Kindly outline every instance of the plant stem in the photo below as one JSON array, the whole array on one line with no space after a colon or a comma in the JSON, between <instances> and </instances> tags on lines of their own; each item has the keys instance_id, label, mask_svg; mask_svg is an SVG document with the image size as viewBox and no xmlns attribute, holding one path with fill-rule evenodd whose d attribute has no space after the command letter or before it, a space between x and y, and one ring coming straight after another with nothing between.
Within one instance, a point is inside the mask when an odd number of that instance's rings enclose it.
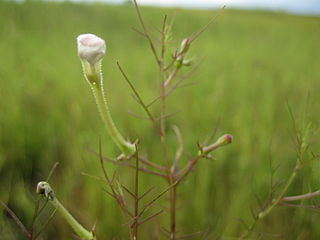
<instances>
[{"instance_id":1,"label":"plant stem","mask_svg":"<svg viewBox=\"0 0 320 240\"><path fill-rule=\"evenodd\" d=\"M292 173L290 177L286 183L282 191L277 198L273 200L271 205L266 209L263 212L259 213L258 218L261 219L268 215L272 210L281 200L285 194L292 183L297 174L297 172L299 169L297 166Z\"/></svg>"},{"instance_id":2,"label":"plant stem","mask_svg":"<svg viewBox=\"0 0 320 240\"><path fill-rule=\"evenodd\" d=\"M280 200L283 201L296 201L300 200L309 199L320 195L320 190L313 192L300 195L294 196L290 196L284 197Z\"/></svg>"},{"instance_id":3,"label":"plant stem","mask_svg":"<svg viewBox=\"0 0 320 240\"><path fill-rule=\"evenodd\" d=\"M103 78L101 70L101 62L99 62L94 65L84 62L83 63L84 74L89 84L94 96L100 115L108 132L116 144L118 146L125 156L129 156L135 153L135 145L125 140L116 127L112 119L108 105L103 86Z\"/></svg>"},{"instance_id":4,"label":"plant stem","mask_svg":"<svg viewBox=\"0 0 320 240\"><path fill-rule=\"evenodd\" d=\"M294 169L286 183L281 192L278 196L277 198L273 199L271 204L264 210L259 213L252 224L250 226L242 235L240 238L241 239L246 239L251 233L256 225L258 221L266 217L273 209L276 206L282 201L282 199L288 190L296 176L298 171L300 170L301 166L300 158L298 158Z\"/></svg>"},{"instance_id":5,"label":"plant stem","mask_svg":"<svg viewBox=\"0 0 320 240\"><path fill-rule=\"evenodd\" d=\"M37 193L40 194L44 195L60 213L73 229L78 236L83 240L96 240L96 238L93 233L85 229L69 212L60 202L55 196L54 192L51 187L47 182L39 182L37 188Z\"/></svg>"},{"instance_id":6,"label":"plant stem","mask_svg":"<svg viewBox=\"0 0 320 240\"><path fill-rule=\"evenodd\" d=\"M135 210L133 228L133 240L137 240L138 238L138 229L139 211L139 161L140 163L139 159L138 152L137 150L135 156L136 157L136 161L135 178Z\"/></svg>"},{"instance_id":7,"label":"plant stem","mask_svg":"<svg viewBox=\"0 0 320 240\"><path fill-rule=\"evenodd\" d=\"M71 215L65 207L61 204L57 198L54 198L52 202L51 202L55 207L60 214L61 214L74 230L79 237L84 240L91 240L95 239L95 238L92 233L92 232L87 231L82 225L78 223L76 219Z\"/></svg>"},{"instance_id":8,"label":"plant stem","mask_svg":"<svg viewBox=\"0 0 320 240\"><path fill-rule=\"evenodd\" d=\"M177 192L177 185L174 185L171 190L170 195L171 193L171 200L170 198L171 204L171 210L170 208L171 213L171 217L170 234L170 240L175 240L176 228L176 210Z\"/></svg>"}]
</instances>

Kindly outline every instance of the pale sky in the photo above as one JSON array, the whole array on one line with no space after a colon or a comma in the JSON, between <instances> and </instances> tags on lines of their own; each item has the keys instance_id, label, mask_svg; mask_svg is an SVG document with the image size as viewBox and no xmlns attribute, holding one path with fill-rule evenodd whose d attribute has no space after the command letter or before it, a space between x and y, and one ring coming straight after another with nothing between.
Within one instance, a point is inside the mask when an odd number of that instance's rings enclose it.
<instances>
[{"instance_id":1,"label":"pale sky","mask_svg":"<svg viewBox=\"0 0 320 240\"><path fill-rule=\"evenodd\" d=\"M218 8L224 6L232 8L247 8L251 9L253 8L260 9L264 9L281 10L295 13L304 14L316 14L320 15L320 0L137 0L139 4L144 5L164 6L171 7L194 8ZM72 0L70 1L95 2L104 2L121 3L126 0ZM64 0L57 0L62 1Z\"/></svg>"}]
</instances>

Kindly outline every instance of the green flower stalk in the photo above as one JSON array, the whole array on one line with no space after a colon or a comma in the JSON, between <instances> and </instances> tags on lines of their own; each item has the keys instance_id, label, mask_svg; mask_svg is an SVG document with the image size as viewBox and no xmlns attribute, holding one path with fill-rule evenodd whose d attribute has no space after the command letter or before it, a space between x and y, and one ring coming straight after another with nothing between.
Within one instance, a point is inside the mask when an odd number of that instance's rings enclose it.
<instances>
[{"instance_id":1,"label":"green flower stalk","mask_svg":"<svg viewBox=\"0 0 320 240\"><path fill-rule=\"evenodd\" d=\"M94 232L91 232L87 230L79 223L77 221L68 211L59 201L56 197L53 190L50 185L46 182L43 182L43 181L38 183L36 191L37 191L37 193L42 195L50 201L51 203L70 225L78 236L83 240L96 240L96 238Z\"/></svg>"},{"instance_id":2,"label":"green flower stalk","mask_svg":"<svg viewBox=\"0 0 320 240\"><path fill-rule=\"evenodd\" d=\"M77 40L78 46L78 54L81 60L83 70L85 78L89 84L92 91L100 114L103 121L108 132L111 136L113 140L120 149L123 154L127 157L135 153L136 149L135 145L125 140L116 127L112 119L107 102L103 86L103 76L101 66L102 60L105 54L106 49L106 45L104 40L92 34L83 34L78 36Z\"/></svg>"}]
</instances>

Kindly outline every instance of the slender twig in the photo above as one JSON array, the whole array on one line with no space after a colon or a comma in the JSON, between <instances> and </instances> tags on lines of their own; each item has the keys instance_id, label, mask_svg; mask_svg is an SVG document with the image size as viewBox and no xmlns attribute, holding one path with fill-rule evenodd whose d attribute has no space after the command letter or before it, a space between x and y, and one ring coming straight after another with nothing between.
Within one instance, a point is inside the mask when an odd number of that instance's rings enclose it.
<instances>
[{"instance_id":1,"label":"slender twig","mask_svg":"<svg viewBox=\"0 0 320 240\"><path fill-rule=\"evenodd\" d=\"M220 9L219 10L215 16L210 19L212 20L208 20L210 21L201 29L197 32L193 34L190 41L192 42L193 41L199 37L210 25L214 22L223 11L224 10L226 6L224 6Z\"/></svg>"},{"instance_id":2,"label":"slender twig","mask_svg":"<svg viewBox=\"0 0 320 240\"><path fill-rule=\"evenodd\" d=\"M162 62L165 56L166 48L166 42L167 26L167 15L165 15L164 18L162 28L161 35L162 33L162 39L161 37L162 43L161 56Z\"/></svg>"},{"instance_id":3,"label":"slender twig","mask_svg":"<svg viewBox=\"0 0 320 240\"><path fill-rule=\"evenodd\" d=\"M158 65L162 64L158 56L157 52L150 35L148 29L146 27L144 22L138 5L136 0L133 0L136 10L139 20L144 32L144 34L148 41L152 51L156 60Z\"/></svg>"},{"instance_id":4,"label":"slender twig","mask_svg":"<svg viewBox=\"0 0 320 240\"><path fill-rule=\"evenodd\" d=\"M320 196L320 190L317 191L305 194L294 196L290 196L284 197L280 200L283 201L295 201L307 199L313 198L319 196Z\"/></svg>"},{"instance_id":5,"label":"slender twig","mask_svg":"<svg viewBox=\"0 0 320 240\"><path fill-rule=\"evenodd\" d=\"M141 225L150 220L163 213L163 210L161 210L157 212L144 219L137 224Z\"/></svg>"},{"instance_id":6,"label":"slender twig","mask_svg":"<svg viewBox=\"0 0 320 240\"><path fill-rule=\"evenodd\" d=\"M240 239L246 239L251 233L255 227L258 221L266 217L282 200L295 178L299 170L301 169L303 156L305 152L308 148L308 145L305 145L304 140L300 138L300 133L296 124L296 122L289 105L288 104L289 111L292 118L295 130L296 136L297 141L299 145L298 144L297 152L298 156L297 157L295 166L291 174L278 196L271 201L271 202L266 208L259 212L256 217L255 217L253 222L247 230L241 235Z\"/></svg>"},{"instance_id":7,"label":"slender twig","mask_svg":"<svg viewBox=\"0 0 320 240\"><path fill-rule=\"evenodd\" d=\"M54 217L56 212L57 212L57 209L54 209L50 215L47 219L46 221L42 226L39 231L35 236L33 239L34 240L36 240L44 230L53 218Z\"/></svg>"},{"instance_id":8,"label":"slender twig","mask_svg":"<svg viewBox=\"0 0 320 240\"><path fill-rule=\"evenodd\" d=\"M139 196L139 200L143 199L146 195L150 193L155 187L152 187L150 188L142 194Z\"/></svg>"},{"instance_id":9,"label":"slender twig","mask_svg":"<svg viewBox=\"0 0 320 240\"><path fill-rule=\"evenodd\" d=\"M143 101L136 89L127 76L124 71L119 62L117 62L117 65L120 71L130 87L134 93L136 97L140 104L143 108L147 114L149 118L152 122L155 128L155 129L159 131L156 121L146 105ZM160 131L159 134L162 135L162 131Z\"/></svg>"},{"instance_id":10,"label":"slender twig","mask_svg":"<svg viewBox=\"0 0 320 240\"><path fill-rule=\"evenodd\" d=\"M169 86L173 80L176 76L180 68L175 68L172 72L167 79L164 84L165 87Z\"/></svg>"},{"instance_id":11,"label":"slender twig","mask_svg":"<svg viewBox=\"0 0 320 240\"><path fill-rule=\"evenodd\" d=\"M170 240L175 240L176 238L176 211L177 193L177 185L176 185L172 187L170 194L171 207L170 212L170 217L171 221L170 226Z\"/></svg>"},{"instance_id":12,"label":"slender twig","mask_svg":"<svg viewBox=\"0 0 320 240\"><path fill-rule=\"evenodd\" d=\"M89 177L94 179L97 180L105 182L105 179L102 177L93 175L85 172L81 172L81 175Z\"/></svg>"},{"instance_id":13,"label":"slender twig","mask_svg":"<svg viewBox=\"0 0 320 240\"><path fill-rule=\"evenodd\" d=\"M129 163L124 161L120 161L114 160L110 158L102 156L102 158L105 162L106 161L113 163L115 165L123 166L127 166L127 167L135 169L135 165L133 165ZM168 177L167 176L163 174L147 169L139 167L139 171L154 175L164 178ZM90 148L88 148L89 151L98 156L100 155L94 151Z\"/></svg>"},{"instance_id":14,"label":"slender twig","mask_svg":"<svg viewBox=\"0 0 320 240\"><path fill-rule=\"evenodd\" d=\"M182 182L183 179L189 174L196 164L203 156L201 155L197 155L194 159L188 162L187 166L184 166L186 167L182 169L179 173L179 178L178 176L177 180L179 183Z\"/></svg>"},{"instance_id":15,"label":"slender twig","mask_svg":"<svg viewBox=\"0 0 320 240\"><path fill-rule=\"evenodd\" d=\"M150 118L148 117L143 116L139 114L129 111L127 111L127 113L134 117L145 120L150 120Z\"/></svg>"},{"instance_id":16,"label":"slender twig","mask_svg":"<svg viewBox=\"0 0 320 240\"><path fill-rule=\"evenodd\" d=\"M148 160L147 158L143 157L139 157L139 160L143 163L158 170L160 170L164 172L166 171L166 168L162 166Z\"/></svg>"},{"instance_id":17,"label":"slender twig","mask_svg":"<svg viewBox=\"0 0 320 240\"><path fill-rule=\"evenodd\" d=\"M178 183L176 182L166 188L164 191L159 194L149 202L145 205L144 206L141 211L140 210L139 216L143 216L141 215L146 212L151 206L152 205L160 198L166 193L173 187Z\"/></svg>"},{"instance_id":18,"label":"slender twig","mask_svg":"<svg viewBox=\"0 0 320 240\"><path fill-rule=\"evenodd\" d=\"M106 161L110 162L116 165L125 166L135 169L136 168L135 165L131 164L127 162L113 160L105 157L103 157L103 160ZM142 169L140 166L139 171L144 172L150 174L159 176L163 178L167 178L167 176L163 174L147 169L143 168Z\"/></svg>"},{"instance_id":19,"label":"slender twig","mask_svg":"<svg viewBox=\"0 0 320 240\"><path fill-rule=\"evenodd\" d=\"M128 188L123 185L121 185L123 189L133 197L133 199L136 199L137 197L138 196L134 194L136 193L134 193L128 189Z\"/></svg>"},{"instance_id":20,"label":"slender twig","mask_svg":"<svg viewBox=\"0 0 320 240\"><path fill-rule=\"evenodd\" d=\"M138 146L136 143L136 148L137 150L135 154L135 160L136 158L135 164L136 162L135 175L135 189L134 196L135 194L134 212L135 220L134 218L133 229L133 240L137 240L138 238L138 230L139 212L139 171L139 165L140 161L139 160L138 150Z\"/></svg>"},{"instance_id":21,"label":"slender twig","mask_svg":"<svg viewBox=\"0 0 320 240\"><path fill-rule=\"evenodd\" d=\"M39 209L40 203L40 199L41 197L39 196L36 201L35 204L33 216L31 223L30 231L31 239L33 239L33 235L34 227L36 220L36 219L38 216Z\"/></svg>"},{"instance_id":22,"label":"slender twig","mask_svg":"<svg viewBox=\"0 0 320 240\"><path fill-rule=\"evenodd\" d=\"M105 180L107 184L110 188L112 192L113 193L109 193L109 192L105 190L105 192L109 194L110 196L114 197L125 214L132 216L132 215L126 206L123 198L117 193L112 184L113 180L111 182L104 165L104 159L102 155L101 139L99 142L99 155L100 163L103 173Z\"/></svg>"},{"instance_id":23,"label":"slender twig","mask_svg":"<svg viewBox=\"0 0 320 240\"><path fill-rule=\"evenodd\" d=\"M30 233L25 226L20 220L14 212L1 200L0 199L0 203L5 209L15 222L18 226L23 234L29 239L31 239L31 237L32 237Z\"/></svg>"},{"instance_id":24,"label":"slender twig","mask_svg":"<svg viewBox=\"0 0 320 240\"><path fill-rule=\"evenodd\" d=\"M46 180L48 182L56 169L59 164L59 162L55 162L55 163L51 169Z\"/></svg>"},{"instance_id":25,"label":"slender twig","mask_svg":"<svg viewBox=\"0 0 320 240\"><path fill-rule=\"evenodd\" d=\"M184 148L183 145L183 139L180 130L177 126L176 127L174 124L173 129L176 135L178 143L178 147L176 151L174 164L173 165L172 170L173 174L175 174L178 168L179 163L181 159Z\"/></svg>"}]
</instances>

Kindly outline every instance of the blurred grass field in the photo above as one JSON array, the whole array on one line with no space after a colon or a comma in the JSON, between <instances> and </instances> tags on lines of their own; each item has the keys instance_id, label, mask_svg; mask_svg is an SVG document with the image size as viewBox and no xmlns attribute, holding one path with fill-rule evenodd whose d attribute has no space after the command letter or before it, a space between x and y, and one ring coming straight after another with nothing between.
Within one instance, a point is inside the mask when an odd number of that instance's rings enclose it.
<instances>
[{"instance_id":1,"label":"blurred grass field","mask_svg":"<svg viewBox=\"0 0 320 240\"><path fill-rule=\"evenodd\" d=\"M158 72L147 41L131 29L139 26L134 9L131 5L118 6L97 4L90 5L66 3L10 3L0 2L0 199L7 203L28 226L32 219L34 190L36 182L45 179L55 161L61 162L50 181L60 199L80 221L89 227L96 222L99 239L127 239L127 229L122 225L126 222L114 200L102 192L102 183L81 175L81 171L101 176L98 159L87 148L97 149L101 137L104 155L114 157L118 153L103 127L87 84L83 78L76 50L76 36L82 33L92 32L105 39L107 44L107 54L103 64L108 98L113 117L122 133L132 139L140 138L142 150L156 162L161 163L161 145L150 123L129 115L128 111L143 114L142 110L130 96L131 91L116 67L116 60L120 63L145 100L149 103L158 93ZM190 81L196 84L191 87L179 89L168 98L168 113L180 111L168 120L169 126L174 124L180 127L188 154L197 152L196 141L202 142L212 133L220 118L217 136L228 132L234 134L234 144L215 153L216 161L203 160L179 192L178 228L185 233L201 230L211 230L210 240L222 236L238 236L245 228L239 219L252 222L250 208L256 210L258 206L255 193L263 199L267 198L270 190L270 163L279 167L275 174L275 180L285 180L294 167L296 155L292 138L293 128L287 106L288 101L301 127L311 121L318 127L320 122L320 18L259 11L240 11L226 9L192 47L191 52L200 61L204 56L204 61ZM257 229L266 233L262 239L320 239L319 212L298 208L278 207L272 214L258 224ZM174 40L170 46L172 51L180 45L180 41L206 24L217 12L207 11L141 8L147 24L153 29L161 23L164 14L175 21L172 28ZM313 162L305 165L289 191L291 195L299 194L320 189L319 162ZM72 239L72 233L58 214L43 235L43 239ZM17 227L5 214L0 214L0 239L23 239ZM143 239L161 239L157 225L166 227L168 215L165 213L142 230ZM165 182L143 174L143 187L154 185L159 193L165 188ZM172 157L177 145L172 129L168 128L170 151ZM131 182L132 172L120 167L119 172L124 183ZM316 139L313 145L314 153L319 153L320 142ZM157 207L166 207L167 202L164 197ZM115 170L114 166L106 165L110 171ZM158 113L158 106L154 106L153 113Z\"/></svg>"}]
</instances>

